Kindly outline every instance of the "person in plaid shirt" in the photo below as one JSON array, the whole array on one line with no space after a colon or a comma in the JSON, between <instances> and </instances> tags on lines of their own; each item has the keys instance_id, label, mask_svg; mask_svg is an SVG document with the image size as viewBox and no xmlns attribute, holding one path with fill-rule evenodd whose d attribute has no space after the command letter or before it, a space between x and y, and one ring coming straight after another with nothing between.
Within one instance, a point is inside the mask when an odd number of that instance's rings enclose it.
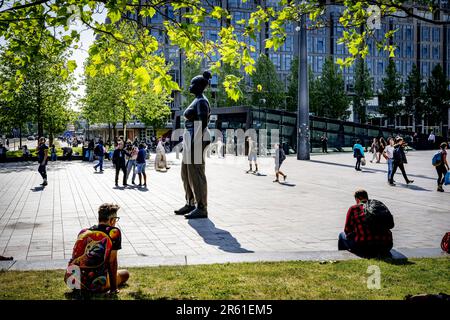
<instances>
[{"instance_id":1,"label":"person in plaid shirt","mask_svg":"<svg viewBox=\"0 0 450 320\"><path fill-rule=\"evenodd\" d=\"M390 230L371 230L365 221L364 203L368 201L368 195L366 190L357 190L354 195L357 204L350 207L347 213L344 231L339 235L338 250L348 250L360 255L382 255L389 254L393 244L392 234Z\"/></svg>"}]
</instances>

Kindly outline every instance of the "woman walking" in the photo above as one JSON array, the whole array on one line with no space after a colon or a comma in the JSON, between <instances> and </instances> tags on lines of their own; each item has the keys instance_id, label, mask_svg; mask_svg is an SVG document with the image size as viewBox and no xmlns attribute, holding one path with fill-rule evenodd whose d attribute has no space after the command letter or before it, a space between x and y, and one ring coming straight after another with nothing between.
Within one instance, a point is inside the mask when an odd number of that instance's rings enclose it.
<instances>
[{"instance_id":1,"label":"woman walking","mask_svg":"<svg viewBox=\"0 0 450 320\"><path fill-rule=\"evenodd\" d=\"M279 144L276 145L275 160L275 171L276 179L272 182L279 182L279 177L280 173L283 177L283 180L286 181L287 175L280 171L280 168L282 164L286 158L283 148L281 148Z\"/></svg>"},{"instance_id":2,"label":"woman walking","mask_svg":"<svg viewBox=\"0 0 450 320\"><path fill-rule=\"evenodd\" d=\"M356 158L355 170L357 171L361 171L360 165L361 167L361 161L363 157L364 159L364 149L361 144L361 142L358 138L356 141L356 144L353 146L354 158Z\"/></svg>"},{"instance_id":3,"label":"woman walking","mask_svg":"<svg viewBox=\"0 0 450 320\"><path fill-rule=\"evenodd\" d=\"M442 192L444 192L443 186L445 178L446 175L449 169L449 165L447 159L447 151L446 151L448 147L447 143L443 142L440 146L441 160L440 165L436 166L436 170L438 175L438 179L437 182L438 186L437 191Z\"/></svg>"},{"instance_id":4,"label":"woman walking","mask_svg":"<svg viewBox=\"0 0 450 320\"><path fill-rule=\"evenodd\" d=\"M377 154L378 154L379 145L378 142L377 138L373 138L373 143L372 141L370 152L371 150L372 156L372 160L370 160L371 164L373 161L373 160L378 158Z\"/></svg>"},{"instance_id":5,"label":"woman walking","mask_svg":"<svg viewBox=\"0 0 450 320\"><path fill-rule=\"evenodd\" d=\"M382 156L385 149L387 145L387 144L383 137L380 137L379 139L379 143L378 158L377 163L380 163L381 157Z\"/></svg>"}]
</instances>

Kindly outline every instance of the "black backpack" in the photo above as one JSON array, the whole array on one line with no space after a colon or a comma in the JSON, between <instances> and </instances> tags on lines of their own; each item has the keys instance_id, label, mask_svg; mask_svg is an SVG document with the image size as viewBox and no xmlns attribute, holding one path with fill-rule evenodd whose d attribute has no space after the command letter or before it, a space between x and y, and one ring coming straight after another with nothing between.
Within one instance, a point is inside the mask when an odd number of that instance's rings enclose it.
<instances>
[{"instance_id":1,"label":"black backpack","mask_svg":"<svg viewBox=\"0 0 450 320\"><path fill-rule=\"evenodd\" d=\"M388 208L380 201L371 199L364 203L365 221L370 230L377 231L383 231L392 229L394 226L394 222L393 217Z\"/></svg>"}]
</instances>

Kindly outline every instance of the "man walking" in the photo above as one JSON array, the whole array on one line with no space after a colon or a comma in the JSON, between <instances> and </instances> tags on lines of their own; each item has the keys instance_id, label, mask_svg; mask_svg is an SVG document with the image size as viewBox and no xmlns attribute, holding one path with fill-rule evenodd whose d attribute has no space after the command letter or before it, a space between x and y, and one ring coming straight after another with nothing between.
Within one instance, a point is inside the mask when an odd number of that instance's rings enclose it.
<instances>
[{"instance_id":1,"label":"man walking","mask_svg":"<svg viewBox=\"0 0 450 320\"><path fill-rule=\"evenodd\" d=\"M393 167L389 182L391 186L395 186L394 181L394 175L399 167L401 171L406 183L410 184L414 182L414 180L409 180L405 171L404 164L407 164L407 161L406 156L404 152L404 148L405 146L403 138L399 137L397 137L395 141L393 156L394 161L393 162Z\"/></svg>"},{"instance_id":2,"label":"man walking","mask_svg":"<svg viewBox=\"0 0 450 320\"><path fill-rule=\"evenodd\" d=\"M44 182L40 185L45 186L48 184L47 179L47 175L46 168L48 161L48 152L49 148L45 143L45 139L46 138L42 137L39 139L38 152L38 158L39 166L38 171L42 177Z\"/></svg>"},{"instance_id":3,"label":"man walking","mask_svg":"<svg viewBox=\"0 0 450 320\"><path fill-rule=\"evenodd\" d=\"M100 139L99 142L95 148L94 147L94 152L95 154L98 158L98 164L94 166L94 170L97 171L97 168L100 167L100 172L103 172L103 164L105 152L105 151L102 139L101 141Z\"/></svg>"},{"instance_id":4,"label":"man walking","mask_svg":"<svg viewBox=\"0 0 450 320\"><path fill-rule=\"evenodd\" d=\"M118 148L114 151L113 158L113 163L115 166L116 171L115 178L115 186L118 187L118 183L119 173L121 169L123 172L123 186L126 187L127 185L127 175L126 160L125 156L130 156L130 154L125 151L124 148L124 143L121 139L118 144Z\"/></svg>"},{"instance_id":5,"label":"man walking","mask_svg":"<svg viewBox=\"0 0 450 320\"><path fill-rule=\"evenodd\" d=\"M393 165L394 157L394 139L391 137L389 137L388 140L388 144L385 148L383 152L383 155L387 161L388 166L387 177L388 182L389 184L391 174L392 174Z\"/></svg>"},{"instance_id":6,"label":"man walking","mask_svg":"<svg viewBox=\"0 0 450 320\"><path fill-rule=\"evenodd\" d=\"M251 136L249 136L247 142L248 140L248 152L249 170L245 173L249 173L252 172L252 163L253 161L255 165L255 171L253 171L254 175L258 173L257 154L257 150L256 141L253 140Z\"/></svg>"}]
</instances>

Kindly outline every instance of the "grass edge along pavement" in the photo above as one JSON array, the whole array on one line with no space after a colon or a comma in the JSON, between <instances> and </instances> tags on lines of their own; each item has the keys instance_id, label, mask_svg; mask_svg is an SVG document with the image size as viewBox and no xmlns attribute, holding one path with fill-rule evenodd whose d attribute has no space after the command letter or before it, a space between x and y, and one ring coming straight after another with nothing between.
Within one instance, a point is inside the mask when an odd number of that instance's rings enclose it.
<instances>
[{"instance_id":1,"label":"grass edge along pavement","mask_svg":"<svg viewBox=\"0 0 450 320\"><path fill-rule=\"evenodd\" d=\"M433 294L450 293L450 257L402 260L387 260L367 259L344 261L313 262L309 261L234 263L207 265L150 267L129 269L131 274L129 281L121 290L116 299L132 300L205 299L260 299L264 300L277 299L315 299L402 300L405 296L426 293ZM50 271L0 271L0 300L10 299L23 300L62 300L75 298L63 281L64 270L52 270ZM380 288L369 288L367 283L377 284L373 279L375 269L380 271ZM88 298L105 299L105 295L93 295Z\"/></svg>"}]
</instances>

